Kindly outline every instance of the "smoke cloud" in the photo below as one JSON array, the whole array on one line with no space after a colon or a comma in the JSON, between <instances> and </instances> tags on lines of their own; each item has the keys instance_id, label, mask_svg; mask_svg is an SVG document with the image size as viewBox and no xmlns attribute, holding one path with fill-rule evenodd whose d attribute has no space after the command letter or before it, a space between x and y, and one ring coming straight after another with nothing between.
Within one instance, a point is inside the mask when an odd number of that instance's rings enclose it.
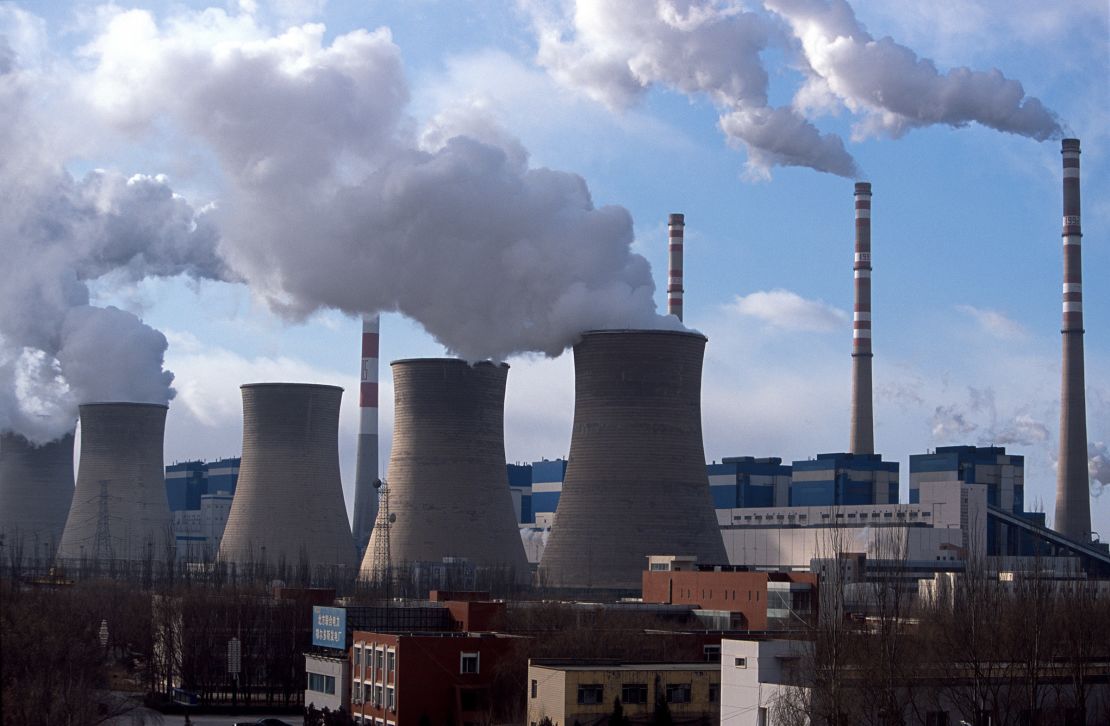
<instances>
[{"instance_id":1,"label":"smoke cloud","mask_svg":"<svg viewBox=\"0 0 1110 726\"><path fill-rule=\"evenodd\" d=\"M633 235L631 216L623 207L595 206L584 179L574 174L529 166L526 149L479 114L441 113L423 135L405 111L409 95L397 46L386 29L346 33L325 46L323 26L310 24L269 37L246 18L211 9L159 27L147 12L118 12L85 52L95 64L87 83L91 99L108 119L124 128L139 129L166 118L211 148L229 185L219 213L221 254L273 308L295 319L326 307L353 313L396 310L417 320L451 352L468 359L495 358L533 351L557 356L586 329L609 327L679 327L677 320L655 314L653 282L647 260L630 252ZM132 72L140 58L143 72Z\"/></svg>"},{"instance_id":2,"label":"smoke cloud","mask_svg":"<svg viewBox=\"0 0 1110 726\"><path fill-rule=\"evenodd\" d=\"M1101 496L1108 486L1110 488L1110 449L1105 442L1088 442L1088 449L1089 458L1088 467L1091 482L1091 496L1096 498Z\"/></svg>"},{"instance_id":3,"label":"smoke cloud","mask_svg":"<svg viewBox=\"0 0 1110 726\"><path fill-rule=\"evenodd\" d=\"M120 400L165 403L173 396L171 373L161 370L166 338L125 311L91 307L88 282L109 275L122 280L138 280L151 275L185 275L227 279L231 275L216 253L217 234L205 211L197 210L172 191L165 178L94 171L77 181L64 169L65 143L53 134L60 125L38 101L50 82L41 73L23 68L5 35L0 34L0 146L6 151L0 157L0 250L5 264L0 265L0 430L13 430L40 444L73 429L77 404L92 400Z\"/></svg>"},{"instance_id":4,"label":"smoke cloud","mask_svg":"<svg viewBox=\"0 0 1110 726\"><path fill-rule=\"evenodd\" d=\"M845 0L764 0L762 11L748 11L727 0L657 0L651 3L629 3L618 0L568 0L554 8L537 0L526 0L538 40L537 60L560 82L618 109L629 106L655 85L711 100L720 110L719 126L731 143L747 148L749 172L765 177L773 166L802 166L843 176L857 176L860 171L838 135L819 132L812 119L846 110L860 117L853 134L859 138L879 134L897 137L914 128L938 123L958 127L974 123L1040 140L1060 136L1061 129L1055 115L998 70L978 71L958 67L942 74L931 61L886 37L878 40L869 35ZM764 50L783 47L806 78L789 106L769 106L769 76Z\"/></svg>"}]
</instances>

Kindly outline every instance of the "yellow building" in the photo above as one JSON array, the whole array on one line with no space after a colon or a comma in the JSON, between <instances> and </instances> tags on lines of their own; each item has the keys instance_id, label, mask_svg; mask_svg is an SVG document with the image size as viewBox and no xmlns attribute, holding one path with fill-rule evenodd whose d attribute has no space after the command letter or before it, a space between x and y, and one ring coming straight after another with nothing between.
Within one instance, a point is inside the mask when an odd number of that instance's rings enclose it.
<instances>
[{"instance_id":1,"label":"yellow building","mask_svg":"<svg viewBox=\"0 0 1110 726\"><path fill-rule=\"evenodd\" d=\"M624 715L633 723L646 723L651 719L658 697L666 702L676 724L717 723L719 718L720 671L717 663L673 663L629 664L611 662L531 660L529 664L528 689L528 724L536 726L546 717L556 726L595 726L606 723L614 708L614 700L620 699Z\"/></svg>"}]
</instances>

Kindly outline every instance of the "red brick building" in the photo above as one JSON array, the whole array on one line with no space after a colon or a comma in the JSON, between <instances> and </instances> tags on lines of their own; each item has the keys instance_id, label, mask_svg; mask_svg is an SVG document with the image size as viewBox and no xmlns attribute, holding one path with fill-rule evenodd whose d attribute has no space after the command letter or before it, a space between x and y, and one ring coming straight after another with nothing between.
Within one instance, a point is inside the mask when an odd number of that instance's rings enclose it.
<instances>
[{"instance_id":1,"label":"red brick building","mask_svg":"<svg viewBox=\"0 0 1110 726\"><path fill-rule=\"evenodd\" d=\"M424 633L390 634L355 631L350 656L352 680L351 711L357 722L374 726L418 726L422 723L467 725L488 723L491 705L491 687L495 674L494 664L512 648L516 637L491 633Z\"/></svg>"},{"instance_id":2,"label":"red brick building","mask_svg":"<svg viewBox=\"0 0 1110 726\"><path fill-rule=\"evenodd\" d=\"M687 558L651 557L648 570L642 574L642 595L644 603L682 604L696 606L703 610L730 614L727 626L720 628L762 631L776 628L778 621L812 613L816 606L817 575L810 573L746 571L724 566L699 566Z\"/></svg>"}]
</instances>

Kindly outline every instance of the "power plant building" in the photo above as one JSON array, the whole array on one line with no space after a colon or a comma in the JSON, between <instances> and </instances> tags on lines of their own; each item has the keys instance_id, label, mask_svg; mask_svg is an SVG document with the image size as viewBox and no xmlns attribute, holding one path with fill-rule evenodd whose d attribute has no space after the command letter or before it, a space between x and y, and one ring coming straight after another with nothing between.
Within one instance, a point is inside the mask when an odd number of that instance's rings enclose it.
<instances>
[{"instance_id":1,"label":"power plant building","mask_svg":"<svg viewBox=\"0 0 1110 726\"><path fill-rule=\"evenodd\" d=\"M781 458L773 457L760 458L744 456L723 458L719 464L715 462L706 465L714 507L718 509L726 509L752 507L778 507L789 506L792 469L789 465L783 465Z\"/></svg>"},{"instance_id":2,"label":"power plant building","mask_svg":"<svg viewBox=\"0 0 1110 726\"><path fill-rule=\"evenodd\" d=\"M229 458L211 462L190 461L171 464L166 467L166 495L173 516L177 558L182 561L205 562L212 561L217 555L236 487L241 458Z\"/></svg>"},{"instance_id":3,"label":"power plant building","mask_svg":"<svg viewBox=\"0 0 1110 726\"><path fill-rule=\"evenodd\" d=\"M339 471L338 446L339 411L342 389L335 386L287 383L260 383L241 386L243 405L243 452L236 489L219 551L219 560L245 566L250 564L306 566L311 569L339 567L353 572L357 562L354 542L347 517Z\"/></svg>"},{"instance_id":4,"label":"power plant building","mask_svg":"<svg viewBox=\"0 0 1110 726\"><path fill-rule=\"evenodd\" d=\"M516 515L518 524L534 524L534 518L532 510L532 465L516 464L506 464L506 472L513 503L513 508Z\"/></svg>"},{"instance_id":5,"label":"power plant building","mask_svg":"<svg viewBox=\"0 0 1110 726\"><path fill-rule=\"evenodd\" d=\"M74 437L72 433L41 446L36 446L20 435L8 432L0 435L0 535L5 547L5 556L10 559L48 560L53 558L62 536L74 491L74 472L73 467Z\"/></svg>"},{"instance_id":6,"label":"power plant building","mask_svg":"<svg viewBox=\"0 0 1110 726\"><path fill-rule=\"evenodd\" d=\"M111 561L134 562L152 560L165 561L174 548L172 518L166 497L163 461L163 441L167 406L159 404L129 403L93 403L80 405L81 449L75 491L57 556L61 560L106 562Z\"/></svg>"},{"instance_id":7,"label":"power plant building","mask_svg":"<svg viewBox=\"0 0 1110 726\"><path fill-rule=\"evenodd\" d=\"M376 580L392 569L465 561L476 567L508 568L523 580L529 572L509 485L504 448L504 405L508 366L504 364L480 363L472 365L460 359L403 359L392 363L395 401L393 442L382 506L362 563L362 575ZM382 518L388 507L388 521Z\"/></svg>"},{"instance_id":8,"label":"power plant building","mask_svg":"<svg viewBox=\"0 0 1110 726\"><path fill-rule=\"evenodd\" d=\"M706 472L701 424L701 372L706 337L696 333L654 330L608 330L586 332L574 347L575 377L575 409L570 450L558 510L539 568L540 581L549 586L579 588L639 588L647 556L660 554L691 555L704 562L724 562L726 556L716 520Z\"/></svg>"},{"instance_id":9,"label":"power plant building","mask_svg":"<svg viewBox=\"0 0 1110 726\"><path fill-rule=\"evenodd\" d=\"M790 489L790 506L819 506L870 505L898 504L899 498L899 463L885 461L877 454L826 453L817 455L816 459L793 461Z\"/></svg>"},{"instance_id":10,"label":"power plant building","mask_svg":"<svg viewBox=\"0 0 1110 726\"><path fill-rule=\"evenodd\" d=\"M549 528L553 523L562 490L567 468L567 459L558 459L550 460L544 459L532 462L532 497L531 502L534 521L537 527Z\"/></svg>"}]
</instances>

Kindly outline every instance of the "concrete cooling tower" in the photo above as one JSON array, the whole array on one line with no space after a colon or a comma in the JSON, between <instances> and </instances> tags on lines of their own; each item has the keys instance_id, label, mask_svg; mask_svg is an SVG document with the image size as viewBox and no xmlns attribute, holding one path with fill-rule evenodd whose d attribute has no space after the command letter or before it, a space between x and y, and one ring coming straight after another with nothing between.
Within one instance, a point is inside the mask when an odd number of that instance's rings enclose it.
<instances>
[{"instance_id":1,"label":"concrete cooling tower","mask_svg":"<svg viewBox=\"0 0 1110 726\"><path fill-rule=\"evenodd\" d=\"M241 386L243 405L243 450L235 494L219 550L219 560L239 565L258 564L272 567L284 563L290 567L344 567L353 573L358 559L344 503L338 456L338 427L342 388L326 385L282 383L260 383Z\"/></svg>"},{"instance_id":2,"label":"concrete cooling tower","mask_svg":"<svg viewBox=\"0 0 1110 726\"><path fill-rule=\"evenodd\" d=\"M441 563L445 557L464 558L478 567L511 567L519 580L527 578L528 566L515 518L507 476L504 440L504 404L508 366L483 363L472 365L457 359L413 359L392 362L395 402L393 441L387 475L389 527L375 526L363 563L363 576L380 577L383 566L406 567L418 563ZM381 553L388 552L388 563L383 563Z\"/></svg>"},{"instance_id":3,"label":"concrete cooling tower","mask_svg":"<svg viewBox=\"0 0 1110 726\"><path fill-rule=\"evenodd\" d=\"M3 538L6 555L14 555L17 547L23 559L52 559L61 539L74 491L74 474L73 463L74 437L72 433L42 446L35 446L18 433L0 433L0 534Z\"/></svg>"},{"instance_id":4,"label":"concrete cooling tower","mask_svg":"<svg viewBox=\"0 0 1110 726\"><path fill-rule=\"evenodd\" d=\"M639 588L649 555L695 555L701 563L724 564L728 562L711 498L705 465L701 423L700 394L702 362L706 337L696 333L650 330L610 330L587 332L575 347L575 409L568 465L552 531L540 563L540 583L550 586L584 588Z\"/></svg>"},{"instance_id":5,"label":"concrete cooling tower","mask_svg":"<svg viewBox=\"0 0 1110 726\"><path fill-rule=\"evenodd\" d=\"M172 558L174 539L171 513L166 499L163 460L164 430L167 406L159 404L131 403L91 403L80 406L81 446L76 484L68 517L58 550L58 559L69 560L138 562L148 560L163 562Z\"/></svg>"}]
</instances>

